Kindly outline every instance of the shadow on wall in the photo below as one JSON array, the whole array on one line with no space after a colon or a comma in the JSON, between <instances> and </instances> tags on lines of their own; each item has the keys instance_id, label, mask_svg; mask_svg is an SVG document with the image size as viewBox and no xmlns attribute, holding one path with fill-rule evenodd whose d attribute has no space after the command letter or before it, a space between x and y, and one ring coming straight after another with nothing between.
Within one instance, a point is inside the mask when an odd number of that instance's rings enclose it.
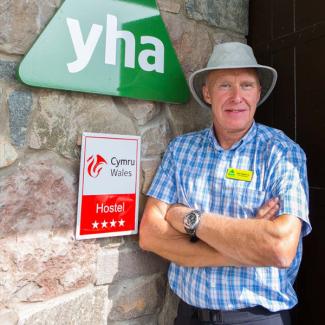
<instances>
[{"instance_id":1,"label":"shadow on wall","mask_svg":"<svg viewBox=\"0 0 325 325\"><path fill-rule=\"evenodd\" d=\"M137 325L172 325L178 303L178 299L170 291L167 282L166 272L168 263L156 255L141 250L138 245L138 236L132 236L123 238L107 239L105 245L98 256L97 269L97 285L108 285L108 324L116 325L120 324Z\"/></svg>"}]
</instances>

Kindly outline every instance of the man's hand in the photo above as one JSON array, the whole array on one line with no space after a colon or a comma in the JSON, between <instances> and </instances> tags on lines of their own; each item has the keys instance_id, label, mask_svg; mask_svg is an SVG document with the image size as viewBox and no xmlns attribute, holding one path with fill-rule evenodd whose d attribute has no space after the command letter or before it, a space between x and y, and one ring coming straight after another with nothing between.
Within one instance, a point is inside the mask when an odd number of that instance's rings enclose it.
<instances>
[{"instance_id":1,"label":"man's hand","mask_svg":"<svg viewBox=\"0 0 325 325\"><path fill-rule=\"evenodd\" d=\"M256 215L252 218L245 219L229 217L212 213L204 212L196 232L198 238L205 243L221 254L239 262L242 266L265 266L288 267L295 256L301 230L301 222L297 217L289 215L284 215L278 216L279 206L279 201L276 197L265 203L258 211ZM165 219L172 227L180 233L185 234L183 223L184 215L193 209L184 206L174 205L168 209Z\"/></svg>"},{"instance_id":2,"label":"man's hand","mask_svg":"<svg viewBox=\"0 0 325 325\"><path fill-rule=\"evenodd\" d=\"M273 198L269 200L260 207L256 215L256 216L257 219L261 219L274 220L278 211L279 211L280 206L279 205L279 199L277 198Z\"/></svg>"},{"instance_id":3,"label":"man's hand","mask_svg":"<svg viewBox=\"0 0 325 325\"><path fill-rule=\"evenodd\" d=\"M301 230L301 222L297 217L289 215L277 216L279 205L278 199L272 199L266 202L258 211L256 217L245 219L235 218L209 213L203 213L197 232L200 241L194 244L189 242L189 238L185 233L183 222L184 215L193 209L179 205L170 205L149 197L140 227L140 246L178 264L186 266L265 266L288 267L295 256Z\"/></svg>"}]
</instances>

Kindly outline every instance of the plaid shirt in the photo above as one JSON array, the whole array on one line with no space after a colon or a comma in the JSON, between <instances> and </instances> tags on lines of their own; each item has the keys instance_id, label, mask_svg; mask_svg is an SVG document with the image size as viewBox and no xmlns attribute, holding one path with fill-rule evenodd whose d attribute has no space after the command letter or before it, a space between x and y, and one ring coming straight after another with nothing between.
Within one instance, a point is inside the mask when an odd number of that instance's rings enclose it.
<instances>
[{"instance_id":1,"label":"plaid shirt","mask_svg":"<svg viewBox=\"0 0 325 325\"><path fill-rule=\"evenodd\" d=\"M177 137L170 143L148 193L147 194L169 204L181 203L194 209L239 218L254 218L259 207L267 200L273 197L280 197L280 209L277 215L288 214L301 218L303 227L296 255L290 267L286 269L271 267L183 267L171 262L168 275L171 288L180 298L191 305L203 308L229 310L261 305L272 311L290 309L298 302L293 286L302 256L302 237L308 234L311 230L308 214L308 187L306 171L306 158L302 149L281 131L260 124L254 123L248 133L228 150L224 150L218 143L211 128ZM250 182L225 178L228 168L253 171L253 176Z\"/></svg>"}]
</instances>

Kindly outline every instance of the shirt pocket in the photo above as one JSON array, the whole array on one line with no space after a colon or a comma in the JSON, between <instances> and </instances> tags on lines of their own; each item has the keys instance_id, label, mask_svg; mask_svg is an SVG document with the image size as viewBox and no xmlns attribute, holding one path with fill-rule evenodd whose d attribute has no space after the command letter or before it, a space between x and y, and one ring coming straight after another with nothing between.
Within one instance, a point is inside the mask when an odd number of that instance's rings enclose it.
<instances>
[{"instance_id":1,"label":"shirt pocket","mask_svg":"<svg viewBox=\"0 0 325 325\"><path fill-rule=\"evenodd\" d=\"M265 203L268 198L266 192L248 188L233 187L231 188L224 188L223 198L223 202L220 204L223 204L222 211L223 209L223 214L229 215L230 217L245 218L251 218L255 217L259 208Z\"/></svg>"}]
</instances>

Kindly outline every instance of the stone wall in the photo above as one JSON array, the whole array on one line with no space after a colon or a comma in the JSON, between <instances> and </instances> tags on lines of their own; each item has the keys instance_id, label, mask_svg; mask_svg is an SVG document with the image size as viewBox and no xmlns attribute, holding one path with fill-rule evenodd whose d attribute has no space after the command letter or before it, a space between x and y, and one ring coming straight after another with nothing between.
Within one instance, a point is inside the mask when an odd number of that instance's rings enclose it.
<instances>
[{"instance_id":1,"label":"stone wall","mask_svg":"<svg viewBox=\"0 0 325 325\"><path fill-rule=\"evenodd\" d=\"M79 158L80 152L80 136L83 131L142 135L142 163L140 216L145 202L145 194L168 143L174 137L183 133L204 128L211 123L210 113L198 107L192 99L187 105L174 105L113 97L33 88L21 84L15 77L15 71L21 59L60 4L61 0L0 0L0 324L128 324L132 325L147 324L170 325L178 302L166 285L167 263L158 257L140 250L137 236L107 239L76 241L74 236L75 230ZM159 7L186 76L205 65L215 43L234 40L246 42L248 0L158 0Z\"/></svg>"}]
</instances>

